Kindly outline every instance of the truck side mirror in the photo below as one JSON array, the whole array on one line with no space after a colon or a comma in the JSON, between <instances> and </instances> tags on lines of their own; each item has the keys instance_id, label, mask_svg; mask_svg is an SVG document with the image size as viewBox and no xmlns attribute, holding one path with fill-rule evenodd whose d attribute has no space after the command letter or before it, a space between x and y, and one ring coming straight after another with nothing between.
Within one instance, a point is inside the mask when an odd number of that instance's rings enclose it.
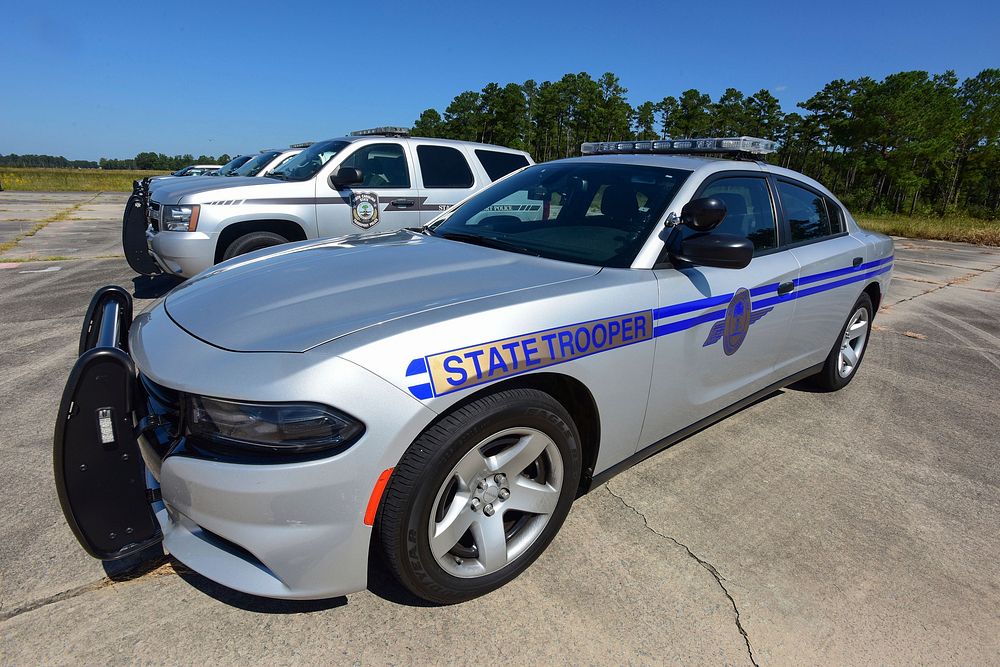
<instances>
[{"instance_id":1,"label":"truck side mirror","mask_svg":"<svg viewBox=\"0 0 1000 667\"><path fill-rule=\"evenodd\" d=\"M352 185L357 185L363 183L364 178L361 170L353 167L340 167L335 173L331 174L329 180L332 187L339 190Z\"/></svg>"}]
</instances>

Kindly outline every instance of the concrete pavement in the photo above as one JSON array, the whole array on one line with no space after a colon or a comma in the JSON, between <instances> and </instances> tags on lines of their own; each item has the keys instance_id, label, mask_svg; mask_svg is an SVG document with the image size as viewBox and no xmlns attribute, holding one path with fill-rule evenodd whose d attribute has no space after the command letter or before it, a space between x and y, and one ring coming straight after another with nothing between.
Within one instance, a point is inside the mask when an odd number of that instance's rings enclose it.
<instances>
[{"instance_id":1,"label":"concrete pavement","mask_svg":"<svg viewBox=\"0 0 1000 667\"><path fill-rule=\"evenodd\" d=\"M0 657L4 664L47 663L392 663L771 664L997 664L1000 656L1000 366L1000 249L899 239L893 288L885 300L862 369L845 391L823 395L795 387L777 393L631 469L578 501L550 549L514 583L479 600L452 607L423 607L377 568L369 591L330 601L294 603L252 598L219 586L164 558L133 573L107 572L80 549L62 518L52 481L51 438L55 408L73 360L82 316L93 290L110 282L138 291L137 311L173 285L168 279L134 282L123 258L24 263L0 269L0 450L6 465L0 467ZM15 256L76 248L69 256L121 255L117 242L124 195L103 195L18 245ZM79 201L68 196L37 215L73 206ZM0 209L12 208L6 196L26 193L1 193ZM100 220L80 220L93 205Z\"/></svg>"}]
</instances>

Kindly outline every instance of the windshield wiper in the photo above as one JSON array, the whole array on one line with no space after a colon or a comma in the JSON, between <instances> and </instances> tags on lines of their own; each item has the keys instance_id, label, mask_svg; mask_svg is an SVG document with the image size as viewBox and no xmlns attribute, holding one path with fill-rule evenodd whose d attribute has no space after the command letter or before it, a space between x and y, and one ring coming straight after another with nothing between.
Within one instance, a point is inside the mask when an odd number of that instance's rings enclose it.
<instances>
[{"instance_id":1,"label":"windshield wiper","mask_svg":"<svg viewBox=\"0 0 1000 667\"><path fill-rule=\"evenodd\" d=\"M431 235L438 236L446 239L469 243L475 245L510 251L522 254L526 254L538 257L539 254L523 247L494 237L458 232L448 232L438 233L431 231Z\"/></svg>"},{"instance_id":2,"label":"windshield wiper","mask_svg":"<svg viewBox=\"0 0 1000 667\"><path fill-rule=\"evenodd\" d=\"M274 178L280 180L287 180L287 177L282 173L271 171L263 176L269 178Z\"/></svg>"}]
</instances>

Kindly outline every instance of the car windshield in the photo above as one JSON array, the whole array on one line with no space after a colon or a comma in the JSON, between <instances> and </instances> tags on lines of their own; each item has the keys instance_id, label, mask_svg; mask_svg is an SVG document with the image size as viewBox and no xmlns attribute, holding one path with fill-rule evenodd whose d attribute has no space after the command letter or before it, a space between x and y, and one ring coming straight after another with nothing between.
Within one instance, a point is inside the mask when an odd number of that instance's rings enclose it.
<instances>
[{"instance_id":1,"label":"car windshield","mask_svg":"<svg viewBox=\"0 0 1000 667\"><path fill-rule=\"evenodd\" d=\"M236 173L239 167L240 167L254 157L250 155L241 155L233 159L221 167L214 175L223 176L237 175Z\"/></svg>"},{"instance_id":2,"label":"car windshield","mask_svg":"<svg viewBox=\"0 0 1000 667\"><path fill-rule=\"evenodd\" d=\"M272 171L271 175L284 180L297 181L302 181L310 179L331 159L351 143L341 140L330 140L314 144Z\"/></svg>"},{"instance_id":3,"label":"car windshield","mask_svg":"<svg viewBox=\"0 0 1000 667\"><path fill-rule=\"evenodd\" d=\"M271 162L274 158L280 154L280 151L267 151L256 156L248 161L237 170L234 175L249 177L255 176Z\"/></svg>"},{"instance_id":4,"label":"car windshield","mask_svg":"<svg viewBox=\"0 0 1000 667\"><path fill-rule=\"evenodd\" d=\"M188 174L192 169L192 167L185 167L171 173L170 175L175 176L184 176Z\"/></svg>"},{"instance_id":5,"label":"car windshield","mask_svg":"<svg viewBox=\"0 0 1000 667\"><path fill-rule=\"evenodd\" d=\"M637 165L574 161L531 167L477 194L433 227L432 233L437 236L559 260L600 266L624 268L630 266L677 190L689 175L688 171Z\"/></svg>"}]
</instances>

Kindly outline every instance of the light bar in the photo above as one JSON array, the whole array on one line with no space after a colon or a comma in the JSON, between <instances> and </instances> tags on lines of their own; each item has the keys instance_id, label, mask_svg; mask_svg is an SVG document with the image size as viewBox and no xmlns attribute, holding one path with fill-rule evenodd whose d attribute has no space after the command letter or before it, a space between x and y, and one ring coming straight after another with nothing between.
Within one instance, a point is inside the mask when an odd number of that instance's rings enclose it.
<instances>
[{"instance_id":1,"label":"light bar","mask_svg":"<svg viewBox=\"0 0 1000 667\"><path fill-rule=\"evenodd\" d=\"M581 151L584 155L605 154L640 153L678 154L693 153L731 153L767 154L777 151L777 141L745 136L741 137L715 138L700 138L669 140L610 142L586 142L581 145Z\"/></svg>"},{"instance_id":2,"label":"light bar","mask_svg":"<svg viewBox=\"0 0 1000 667\"><path fill-rule=\"evenodd\" d=\"M307 148L311 146L311 145L316 142L309 141L303 142L292 144L288 147L294 149L303 148Z\"/></svg>"},{"instance_id":3,"label":"light bar","mask_svg":"<svg viewBox=\"0 0 1000 667\"><path fill-rule=\"evenodd\" d=\"M410 131L408 128L392 126L388 126L354 131L351 132L351 136L371 136L375 135L384 136L410 136Z\"/></svg>"}]
</instances>

